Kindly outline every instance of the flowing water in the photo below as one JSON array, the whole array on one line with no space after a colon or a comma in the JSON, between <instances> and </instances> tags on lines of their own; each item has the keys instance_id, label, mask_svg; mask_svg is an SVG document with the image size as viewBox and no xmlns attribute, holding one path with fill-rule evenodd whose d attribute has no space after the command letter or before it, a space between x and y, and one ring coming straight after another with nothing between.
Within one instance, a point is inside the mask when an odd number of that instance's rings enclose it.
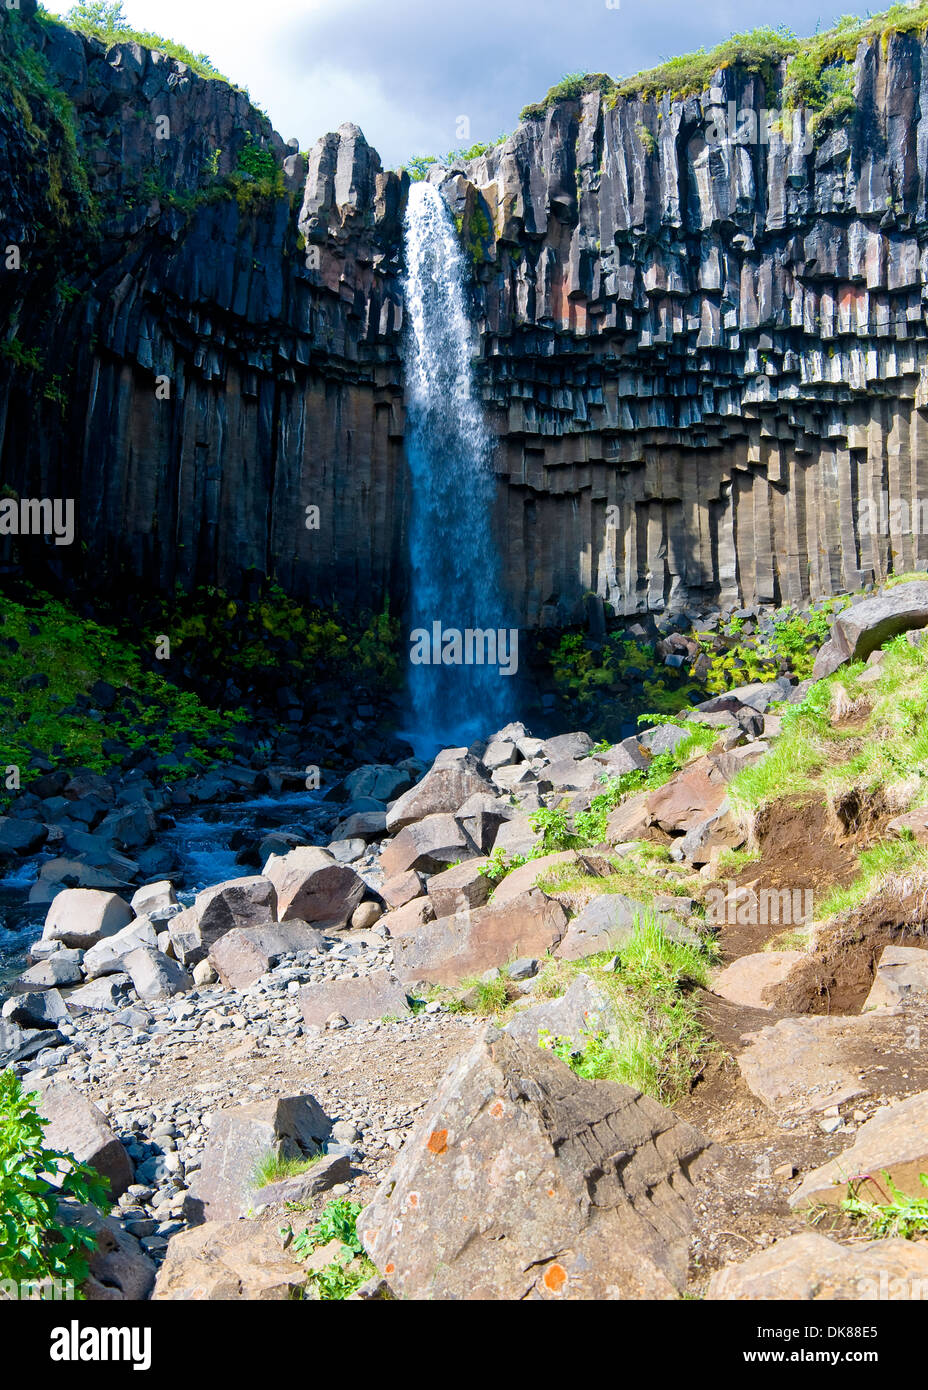
<instances>
[{"instance_id":1,"label":"flowing water","mask_svg":"<svg viewBox=\"0 0 928 1390\"><path fill-rule=\"evenodd\" d=\"M182 902L190 902L198 890L228 879L259 872L259 867L245 865L238 857L241 842L256 843L273 831L291 832L307 843L326 843L325 827L333 820L333 803L323 803L318 792L301 791L276 795L270 793L239 802L174 809L174 827L159 832L156 843L174 852L176 868L163 876L172 880ZM21 863L0 879L0 983L13 978L23 969L30 944L40 936L48 906L28 904L28 895L42 864L54 856L49 851ZM128 900L132 889L120 892Z\"/></svg>"},{"instance_id":2,"label":"flowing water","mask_svg":"<svg viewBox=\"0 0 928 1390\"><path fill-rule=\"evenodd\" d=\"M404 286L407 319L406 382L408 417L407 451L412 483L410 535L411 565L410 630L428 634L430 663L410 665L411 739L419 748L470 741L477 734L490 732L510 718L515 701L512 675L503 675L503 665L512 666L508 618L499 579L500 565L491 530L496 487L492 464L492 442L474 386L473 363L478 344L467 306L468 267L449 211L438 189L424 182L411 186L404 228L406 267ZM467 640L467 631L494 634L497 662L489 664L486 641ZM459 659L454 661L454 633L462 634ZM431 664L444 653L449 663ZM483 664L467 658L484 655Z\"/></svg>"}]
</instances>

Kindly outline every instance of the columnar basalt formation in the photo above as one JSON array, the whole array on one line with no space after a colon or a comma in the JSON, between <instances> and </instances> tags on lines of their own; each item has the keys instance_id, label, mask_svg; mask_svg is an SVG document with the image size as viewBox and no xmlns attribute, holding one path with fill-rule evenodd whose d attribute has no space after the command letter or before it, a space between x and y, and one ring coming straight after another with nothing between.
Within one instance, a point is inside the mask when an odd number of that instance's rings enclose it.
<instances>
[{"instance_id":1,"label":"columnar basalt formation","mask_svg":"<svg viewBox=\"0 0 928 1390\"><path fill-rule=\"evenodd\" d=\"M524 625L576 622L591 590L623 614L720 602L803 601L928 563L928 476L927 159L928 38L900 34L859 45L852 114L832 128L775 120L782 84L727 67L701 96L562 100L476 161L434 171L474 262L480 384L497 439L498 526L505 585ZM77 497L81 557L49 548L53 562L109 583L114 575L163 588L208 581L235 590L256 572L305 597L374 607L405 592L408 483L404 461L402 231L408 176L386 171L357 128L347 124L303 155L285 145L241 92L131 44L110 47L24 15L18 37L43 51L51 77L73 106L79 177L67 182L18 101L0 91L0 247L20 245L23 268L0 273L0 312L18 346L0 354L0 456L3 481L20 495ZM249 197L243 151L266 151L280 175L277 191ZM732 113L771 109L765 139L740 144ZM156 116L170 117L170 138L157 137Z\"/></svg>"}]
</instances>

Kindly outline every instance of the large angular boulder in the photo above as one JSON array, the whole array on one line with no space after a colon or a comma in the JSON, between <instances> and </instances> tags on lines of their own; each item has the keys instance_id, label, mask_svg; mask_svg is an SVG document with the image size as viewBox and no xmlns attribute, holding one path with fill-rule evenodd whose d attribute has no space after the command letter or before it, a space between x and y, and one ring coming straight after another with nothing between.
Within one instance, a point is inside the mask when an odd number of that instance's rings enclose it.
<instances>
[{"instance_id":1,"label":"large angular boulder","mask_svg":"<svg viewBox=\"0 0 928 1390\"><path fill-rule=\"evenodd\" d=\"M126 902L116 894L93 888L75 888L61 890L51 903L44 923L43 940L56 940L67 946L86 950L105 937L113 935L133 920L134 914Z\"/></svg>"},{"instance_id":2,"label":"large angular boulder","mask_svg":"<svg viewBox=\"0 0 928 1390\"><path fill-rule=\"evenodd\" d=\"M162 913L177 906L177 899L172 883L168 880L160 880L144 885L135 891L131 899L131 906L139 917L153 913Z\"/></svg>"},{"instance_id":3,"label":"large angular boulder","mask_svg":"<svg viewBox=\"0 0 928 1390\"><path fill-rule=\"evenodd\" d=\"M360 903L366 890L365 882L349 865L340 863L326 849L306 845L281 856L272 855L264 867L264 873L276 888L278 921L297 920L316 925L322 929L339 929L347 925L354 910Z\"/></svg>"},{"instance_id":4,"label":"large angular boulder","mask_svg":"<svg viewBox=\"0 0 928 1390\"><path fill-rule=\"evenodd\" d=\"M472 845L456 819L451 814L434 814L407 826L398 833L382 852L380 862L385 878L389 880L412 870L428 873L440 873L449 865L457 861L477 857L476 847Z\"/></svg>"},{"instance_id":5,"label":"large angular boulder","mask_svg":"<svg viewBox=\"0 0 928 1390\"><path fill-rule=\"evenodd\" d=\"M131 980L127 973L122 972L102 977L91 981L70 993L68 997L68 1006L73 1010L82 1010L114 1012L123 1007L131 988Z\"/></svg>"},{"instance_id":6,"label":"large angular boulder","mask_svg":"<svg viewBox=\"0 0 928 1390\"><path fill-rule=\"evenodd\" d=\"M253 1189L255 1208L292 1203L308 1204L317 1196L339 1183L348 1181L351 1175L351 1161L347 1153L334 1153L330 1155L320 1155L302 1172Z\"/></svg>"},{"instance_id":7,"label":"large angular boulder","mask_svg":"<svg viewBox=\"0 0 928 1390\"><path fill-rule=\"evenodd\" d=\"M299 1159L315 1155L331 1130L330 1122L312 1095L302 1094L257 1102L221 1111L215 1115L199 1170L193 1178L185 1205L185 1214L192 1223L240 1218L255 1205L253 1196L256 1173L260 1164L270 1154Z\"/></svg>"},{"instance_id":8,"label":"large angular boulder","mask_svg":"<svg viewBox=\"0 0 928 1390\"><path fill-rule=\"evenodd\" d=\"M84 972L89 980L125 970L124 958L140 947L157 949L157 934L147 915L137 918L112 936L103 939L85 953L83 961Z\"/></svg>"},{"instance_id":9,"label":"large angular boulder","mask_svg":"<svg viewBox=\"0 0 928 1390\"><path fill-rule=\"evenodd\" d=\"M591 899L577 916L570 921L567 931L554 952L559 958L569 960L581 959L603 951L620 950L630 940L638 926L652 919L670 939L693 946L699 946L699 938L695 933L668 914L656 913L644 903L621 894L602 894Z\"/></svg>"},{"instance_id":10,"label":"large angular boulder","mask_svg":"<svg viewBox=\"0 0 928 1390\"><path fill-rule=\"evenodd\" d=\"M709 758L702 758L686 768L649 796L645 804L650 820L666 832L688 832L709 819L720 807L726 796L725 784L715 772Z\"/></svg>"},{"instance_id":11,"label":"large angular boulder","mask_svg":"<svg viewBox=\"0 0 928 1390\"><path fill-rule=\"evenodd\" d=\"M54 1028L60 1022L68 1018L68 1009L63 997L55 987L43 990L31 991L13 996L4 1003L2 1010L2 1017L9 1022L25 1028Z\"/></svg>"},{"instance_id":12,"label":"large angular boulder","mask_svg":"<svg viewBox=\"0 0 928 1390\"><path fill-rule=\"evenodd\" d=\"M492 848L500 827L504 822L513 818L516 813L514 808L507 799L484 793L476 793L465 801L455 814L455 819L475 846L482 854L488 854Z\"/></svg>"},{"instance_id":13,"label":"large angular boulder","mask_svg":"<svg viewBox=\"0 0 928 1390\"><path fill-rule=\"evenodd\" d=\"M42 847L48 836L48 829L43 822L3 816L0 819L0 861L14 856L35 854Z\"/></svg>"},{"instance_id":14,"label":"large angular boulder","mask_svg":"<svg viewBox=\"0 0 928 1390\"><path fill-rule=\"evenodd\" d=\"M28 968L18 978L19 986L39 990L64 987L80 983L83 978L79 951L64 949Z\"/></svg>"},{"instance_id":15,"label":"large angular boulder","mask_svg":"<svg viewBox=\"0 0 928 1390\"><path fill-rule=\"evenodd\" d=\"M491 905L474 909L462 909L453 916L436 920L421 931L396 938L394 952L396 974L403 981L428 981L435 984L453 984L522 956L540 956L557 945L566 929L567 915L561 904L536 889L524 894L501 907Z\"/></svg>"},{"instance_id":16,"label":"large angular boulder","mask_svg":"<svg viewBox=\"0 0 928 1390\"><path fill-rule=\"evenodd\" d=\"M193 980L183 966L157 949L140 946L125 956L122 963L140 999L146 1002L153 1002L169 998L193 988Z\"/></svg>"},{"instance_id":17,"label":"large angular boulder","mask_svg":"<svg viewBox=\"0 0 928 1390\"><path fill-rule=\"evenodd\" d=\"M245 988L276 965L282 958L300 951L323 949L324 938L322 932L301 921L290 921L272 925L238 929L221 937L210 949L209 959L225 987L239 990Z\"/></svg>"},{"instance_id":18,"label":"large angular boulder","mask_svg":"<svg viewBox=\"0 0 928 1390\"><path fill-rule=\"evenodd\" d=\"M69 1226L86 1228L94 1237L97 1245L88 1255L88 1277L81 1286L81 1293L88 1302L105 1301L139 1302L149 1298L155 1282L156 1268L153 1262L142 1250L138 1240L127 1232L115 1218L105 1217L93 1206L79 1204L71 1200L58 1201L56 1209L58 1218Z\"/></svg>"},{"instance_id":19,"label":"large angular boulder","mask_svg":"<svg viewBox=\"0 0 928 1390\"><path fill-rule=\"evenodd\" d=\"M493 891L493 905L499 908L536 886L539 882L558 870L564 870L580 863L580 858L576 851L568 850L548 854L531 860L513 870L497 883ZM430 896L434 880L429 885Z\"/></svg>"},{"instance_id":20,"label":"large angular boulder","mask_svg":"<svg viewBox=\"0 0 928 1390\"><path fill-rule=\"evenodd\" d=\"M435 919L435 914L430 897L420 897L386 914L382 920L390 937L398 937L418 930Z\"/></svg>"},{"instance_id":21,"label":"large angular boulder","mask_svg":"<svg viewBox=\"0 0 928 1390\"><path fill-rule=\"evenodd\" d=\"M278 1220L263 1221L213 1220L175 1235L169 1243L164 1262L158 1274L152 1298L156 1300L207 1301L288 1301L296 1297L306 1282L306 1273L283 1249Z\"/></svg>"},{"instance_id":22,"label":"large angular boulder","mask_svg":"<svg viewBox=\"0 0 928 1390\"><path fill-rule=\"evenodd\" d=\"M79 1161L87 1164L110 1181L109 1194L114 1201L134 1182L134 1169L126 1150L113 1132L101 1111L72 1087L63 1082L55 1082L44 1086L40 1093L39 1113L49 1121L44 1131L44 1140L48 1147L73 1154Z\"/></svg>"},{"instance_id":23,"label":"large angular boulder","mask_svg":"<svg viewBox=\"0 0 928 1390\"><path fill-rule=\"evenodd\" d=\"M225 881L201 891L195 898L194 909L202 943L207 949L226 932L236 928L262 925L276 920L278 908L276 886L269 876L254 875Z\"/></svg>"},{"instance_id":24,"label":"large angular boulder","mask_svg":"<svg viewBox=\"0 0 928 1390\"><path fill-rule=\"evenodd\" d=\"M348 800L353 801L367 797L385 803L390 802L411 788L412 778L408 770L387 764L369 764L357 768L345 778L344 786L348 794Z\"/></svg>"},{"instance_id":25,"label":"large angular boulder","mask_svg":"<svg viewBox=\"0 0 928 1390\"><path fill-rule=\"evenodd\" d=\"M920 1176L928 1172L928 1092L921 1092L906 1099L882 1108L858 1130L854 1143L838 1156L808 1174L789 1198L790 1207L839 1204L847 1195L849 1183L863 1200L883 1204L893 1200L887 1177L905 1196L924 1199L927 1192Z\"/></svg>"},{"instance_id":26,"label":"large angular boulder","mask_svg":"<svg viewBox=\"0 0 928 1390\"><path fill-rule=\"evenodd\" d=\"M407 870L384 879L380 888L380 894L386 904L392 908L401 908L424 894L425 890L423 877L416 870Z\"/></svg>"},{"instance_id":27,"label":"large angular boulder","mask_svg":"<svg viewBox=\"0 0 928 1390\"><path fill-rule=\"evenodd\" d=\"M64 1036L55 1029L26 1029L0 1017L0 1070L19 1062L29 1060L47 1047L53 1048L62 1045L65 1041Z\"/></svg>"},{"instance_id":28,"label":"large angular boulder","mask_svg":"<svg viewBox=\"0 0 928 1390\"><path fill-rule=\"evenodd\" d=\"M781 1240L738 1265L731 1264L712 1274L706 1296L708 1300L871 1301L892 1299L909 1300L916 1296L912 1289L928 1289L928 1243L897 1239L886 1239L845 1246L818 1233L807 1231Z\"/></svg>"},{"instance_id":29,"label":"large angular boulder","mask_svg":"<svg viewBox=\"0 0 928 1390\"><path fill-rule=\"evenodd\" d=\"M580 731L555 736L544 741L539 754L549 763L556 763L569 759L580 759L593 750L593 741L587 733Z\"/></svg>"},{"instance_id":30,"label":"large angular boulder","mask_svg":"<svg viewBox=\"0 0 928 1390\"><path fill-rule=\"evenodd\" d=\"M923 628L928 624L928 581L911 581L896 586L877 596L853 605L839 613L832 626L830 638L818 652L812 674L813 680L819 680L833 673L841 665L849 661L863 660L892 637L908 629Z\"/></svg>"},{"instance_id":31,"label":"large angular boulder","mask_svg":"<svg viewBox=\"0 0 928 1390\"><path fill-rule=\"evenodd\" d=\"M450 915L463 905L474 907L482 906L487 902L492 882L482 871L491 862L485 857L478 857L461 863L434 875L429 879L428 890L434 916L439 917Z\"/></svg>"},{"instance_id":32,"label":"large angular boulder","mask_svg":"<svg viewBox=\"0 0 928 1390\"><path fill-rule=\"evenodd\" d=\"M393 1016L399 1017L408 1016L410 1009L405 987L385 971L377 971L369 975L348 979L336 979L307 985L300 990L299 997L304 1023L310 1026L322 1027L332 1015L339 1015L351 1023Z\"/></svg>"},{"instance_id":33,"label":"large angular boulder","mask_svg":"<svg viewBox=\"0 0 928 1390\"><path fill-rule=\"evenodd\" d=\"M712 982L713 992L730 1002L751 1008L770 1009L774 1006L769 996L770 992L782 984L792 969L805 958L805 953L800 951L772 951L749 954L734 961L716 974Z\"/></svg>"},{"instance_id":34,"label":"large angular boulder","mask_svg":"<svg viewBox=\"0 0 928 1390\"><path fill-rule=\"evenodd\" d=\"M617 1025L617 1017L608 994L586 974L580 972L571 982L564 994L558 998L544 1001L515 1015L505 1027L507 1033L520 1041L534 1046L539 1044L539 1035L548 1034L553 1039L567 1039L577 1048L583 1047L585 1035L608 1031Z\"/></svg>"},{"instance_id":35,"label":"large angular boulder","mask_svg":"<svg viewBox=\"0 0 928 1390\"><path fill-rule=\"evenodd\" d=\"M621 1084L582 1081L554 1055L492 1029L450 1068L369 1206L358 1219L358 1231L370 1257L401 1299L676 1299L685 1285L690 1224L689 1181L697 1158L708 1147L704 1136L654 1101Z\"/></svg>"},{"instance_id":36,"label":"large angular boulder","mask_svg":"<svg viewBox=\"0 0 928 1390\"><path fill-rule=\"evenodd\" d=\"M387 812L386 827L389 832L396 833L412 823L437 814L453 814L475 793L480 792L495 795L493 786L481 771L479 762L464 749L446 749L437 756L431 768L420 782L400 797Z\"/></svg>"},{"instance_id":37,"label":"large angular boulder","mask_svg":"<svg viewBox=\"0 0 928 1390\"><path fill-rule=\"evenodd\" d=\"M911 1056L908 1075L918 1074L918 1055L911 1050L910 1015L906 1011L883 1009L859 1016L823 1015L784 1018L752 1035L748 1046L738 1055L738 1067L749 1089L781 1120L816 1114L828 1108L842 1105L864 1095L881 1093L881 1076L890 1066L897 1069L899 1056ZM917 1089L913 1081L908 1089Z\"/></svg>"},{"instance_id":38,"label":"large angular boulder","mask_svg":"<svg viewBox=\"0 0 928 1390\"><path fill-rule=\"evenodd\" d=\"M884 948L877 966L873 984L864 1005L864 1011L882 1007L923 1007L928 1005L928 950L911 947L891 945Z\"/></svg>"}]
</instances>

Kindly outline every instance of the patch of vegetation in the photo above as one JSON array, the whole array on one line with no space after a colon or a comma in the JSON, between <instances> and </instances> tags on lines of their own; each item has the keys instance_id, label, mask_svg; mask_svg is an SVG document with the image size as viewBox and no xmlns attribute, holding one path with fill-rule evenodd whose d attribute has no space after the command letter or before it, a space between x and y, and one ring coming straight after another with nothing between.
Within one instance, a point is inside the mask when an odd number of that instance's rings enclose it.
<instances>
[{"instance_id":1,"label":"patch of vegetation","mask_svg":"<svg viewBox=\"0 0 928 1390\"><path fill-rule=\"evenodd\" d=\"M597 729L607 696L621 694L632 683L640 684L642 701L650 708L666 713L675 713L704 697L702 690L691 681L658 664L653 645L628 638L621 629L608 634L604 642L596 642L583 632L573 631L562 633L550 654L551 673L561 698L576 705L579 724Z\"/></svg>"},{"instance_id":2,"label":"patch of vegetation","mask_svg":"<svg viewBox=\"0 0 928 1390\"><path fill-rule=\"evenodd\" d=\"M886 1186L888 1200L884 1203L876 1203L859 1196L859 1185L849 1184L848 1195L840 1204L840 1210L862 1229L861 1233L870 1239L904 1238L909 1240L928 1236L928 1197L910 1197L900 1191L888 1173L884 1171L882 1176ZM919 1182L928 1190L928 1174L919 1174ZM871 1184L876 1180L871 1173L868 1179Z\"/></svg>"},{"instance_id":3,"label":"patch of vegetation","mask_svg":"<svg viewBox=\"0 0 928 1390\"><path fill-rule=\"evenodd\" d=\"M487 980L476 977L470 977L462 980L459 988L471 997L466 1004L459 994L458 998L459 1006L484 1017L499 1018L507 1009L511 1003L505 974L501 972L497 977Z\"/></svg>"},{"instance_id":4,"label":"patch of vegetation","mask_svg":"<svg viewBox=\"0 0 928 1390\"><path fill-rule=\"evenodd\" d=\"M25 587L21 602L5 596L0 617L0 645L3 649L4 693L0 700L0 766L20 766L23 785L40 774L27 768L35 754L65 767L82 766L101 773L118 761L106 748L110 741L165 756L181 745L208 763L232 756L228 745L244 715L239 711L219 712L204 705L195 695L170 685L163 677L145 669L137 650L112 628L80 616L61 601ZM75 716L74 707L102 679L117 689L117 702L104 721ZM189 776L189 769L171 766L173 777Z\"/></svg>"},{"instance_id":5,"label":"patch of vegetation","mask_svg":"<svg viewBox=\"0 0 928 1390\"><path fill-rule=\"evenodd\" d=\"M550 108L562 101L577 101L590 92L598 91L606 97L611 96L616 90L616 84L611 77L603 73L591 74L584 72L573 72L565 75L559 82L549 89L542 101L525 106L520 113L520 121L543 119Z\"/></svg>"},{"instance_id":6,"label":"patch of vegetation","mask_svg":"<svg viewBox=\"0 0 928 1390\"><path fill-rule=\"evenodd\" d=\"M744 684L773 681L788 668L800 680L811 676L816 653L827 638L834 615L850 601L836 598L825 601L818 610L804 616L783 608L773 615L769 626L762 626L750 638L743 634L744 620L733 615L716 633L697 633L696 637L708 659L708 670L705 680L706 689L712 693L720 693Z\"/></svg>"},{"instance_id":7,"label":"patch of vegetation","mask_svg":"<svg viewBox=\"0 0 928 1390\"><path fill-rule=\"evenodd\" d=\"M438 163L437 157L433 155L416 155L409 159L404 167L413 182L425 181L430 167Z\"/></svg>"},{"instance_id":8,"label":"patch of vegetation","mask_svg":"<svg viewBox=\"0 0 928 1390\"><path fill-rule=\"evenodd\" d=\"M850 910L865 901L878 885L890 877L911 872L928 873L928 850L917 845L913 836L909 833L896 840L882 842L860 853L858 860L859 873L852 883L844 887L833 887L817 904L818 915L828 918Z\"/></svg>"},{"instance_id":9,"label":"patch of vegetation","mask_svg":"<svg viewBox=\"0 0 928 1390\"><path fill-rule=\"evenodd\" d=\"M76 1299L83 1296L80 1289L88 1274L88 1257L96 1248L96 1237L86 1228L69 1226L58 1218L57 1201L64 1197L108 1211L107 1181L72 1155L45 1146L43 1130L49 1122L38 1114L35 1094L26 1095L12 1069L0 1073L0 1280L74 1282ZM54 1187L45 1175L54 1179Z\"/></svg>"},{"instance_id":10,"label":"patch of vegetation","mask_svg":"<svg viewBox=\"0 0 928 1390\"><path fill-rule=\"evenodd\" d=\"M65 15L65 23L77 31L100 39L109 45L135 42L145 47L165 53L169 57L183 63L203 78L228 82L205 53L195 53L185 46L151 31L136 30L129 23L124 14L122 0L81 0Z\"/></svg>"},{"instance_id":11,"label":"patch of vegetation","mask_svg":"<svg viewBox=\"0 0 928 1390\"><path fill-rule=\"evenodd\" d=\"M260 1159L254 1170L253 1179L254 1187L259 1188L294 1177L299 1176L307 1171L319 1161L323 1155L319 1154L308 1157L294 1158L285 1157L271 1149Z\"/></svg>"},{"instance_id":12,"label":"patch of vegetation","mask_svg":"<svg viewBox=\"0 0 928 1390\"><path fill-rule=\"evenodd\" d=\"M583 972L608 994L618 1023L614 1027L587 1032L580 1046L568 1039L542 1035L541 1044L549 1046L582 1078L621 1081L669 1105L687 1093L703 1063L710 1039L701 1025L692 995L695 986L705 986L714 957L712 944L699 948L670 940L653 912L636 919L631 937L618 953L605 952L578 962L547 961L534 992L540 998L561 995L577 972Z\"/></svg>"},{"instance_id":13,"label":"patch of vegetation","mask_svg":"<svg viewBox=\"0 0 928 1390\"><path fill-rule=\"evenodd\" d=\"M309 1293L314 1297L323 1301L340 1301L346 1299L378 1271L365 1254L355 1225L362 1206L345 1198L330 1200L324 1209L317 1224L293 1237L291 1248L299 1260L306 1260L318 1248L336 1240L342 1244L337 1257L321 1270L311 1272L308 1277ZM285 1229L283 1234L292 1236L292 1229Z\"/></svg>"}]
</instances>

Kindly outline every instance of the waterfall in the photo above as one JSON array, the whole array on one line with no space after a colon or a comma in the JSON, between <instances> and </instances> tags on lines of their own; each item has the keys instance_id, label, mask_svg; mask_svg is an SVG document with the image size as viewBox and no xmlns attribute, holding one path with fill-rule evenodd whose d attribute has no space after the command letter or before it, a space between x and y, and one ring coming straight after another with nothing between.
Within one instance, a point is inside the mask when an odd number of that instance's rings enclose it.
<instances>
[{"instance_id":1,"label":"waterfall","mask_svg":"<svg viewBox=\"0 0 928 1390\"><path fill-rule=\"evenodd\" d=\"M422 181L411 186L404 228L405 254L407 454L411 478L410 556L411 560L410 661L411 737L424 744L467 742L480 733L488 734L508 719L515 699L512 676L502 672L517 662L517 634L508 628L491 525L496 486L492 465L492 443L474 387L472 362L477 353L476 335L467 310L468 267L448 209L437 188ZM491 664L490 633L497 661Z\"/></svg>"}]
</instances>

